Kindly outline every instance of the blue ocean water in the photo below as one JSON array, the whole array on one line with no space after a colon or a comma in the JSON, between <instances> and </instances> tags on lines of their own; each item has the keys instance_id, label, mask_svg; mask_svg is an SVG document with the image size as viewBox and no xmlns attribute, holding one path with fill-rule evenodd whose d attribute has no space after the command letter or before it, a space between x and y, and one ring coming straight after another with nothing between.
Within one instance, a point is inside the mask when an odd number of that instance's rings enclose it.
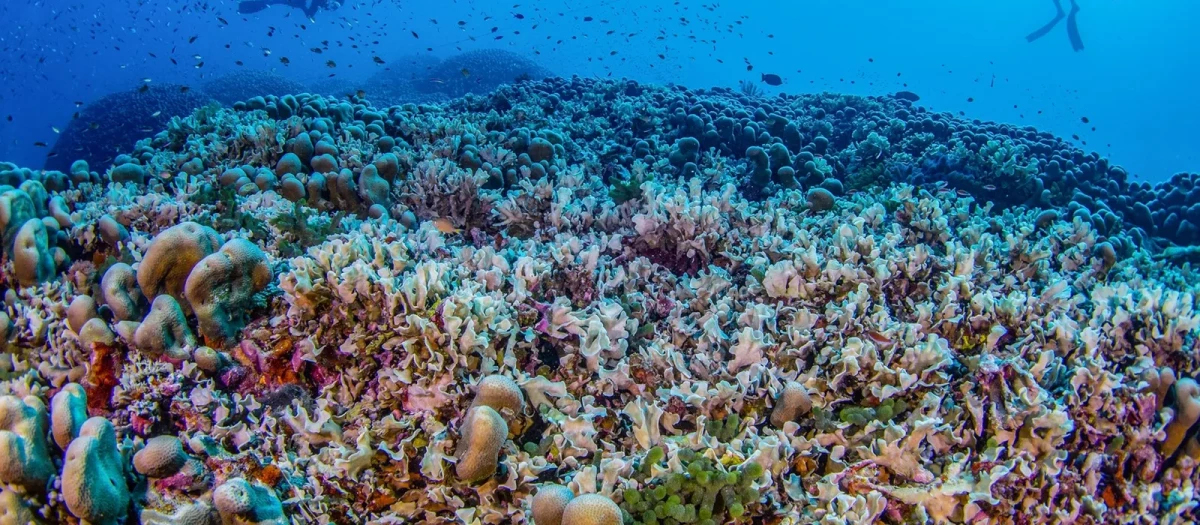
<instances>
[{"instance_id":1,"label":"blue ocean water","mask_svg":"<svg viewBox=\"0 0 1200 525\"><path fill-rule=\"evenodd\" d=\"M920 94L922 105L972 118L1030 125L1070 139L1086 151L1096 151L1129 170L1135 180L1161 181L1178 172L1197 170L1200 108L1193 97L1200 47L1190 35L1200 4L1188 1L1128 2L1080 0L1077 22L1085 49L1073 51L1064 20L1035 43L1024 38L1056 15L1053 0L966 2L957 0L804 2L583 1L579 2L417 2L346 0L342 6L305 18L301 10L278 5L254 14L239 14L236 2L95 1L13 1L0 5L5 25L0 36L0 159L38 168L80 108L109 93L173 83L196 88L217 76L245 70L270 71L308 86L344 80L333 89L363 89L367 95L386 88L366 82L374 73L405 67L405 57L447 58L465 51L499 48L525 56L558 75L627 77L650 83L676 83L697 88L755 82L766 94L829 91L868 95L907 90ZM778 74L784 83L774 87L760 82L762 73ZM441 82L416 65L410 76L429 82Z\"/></svg>"}]
</instances>

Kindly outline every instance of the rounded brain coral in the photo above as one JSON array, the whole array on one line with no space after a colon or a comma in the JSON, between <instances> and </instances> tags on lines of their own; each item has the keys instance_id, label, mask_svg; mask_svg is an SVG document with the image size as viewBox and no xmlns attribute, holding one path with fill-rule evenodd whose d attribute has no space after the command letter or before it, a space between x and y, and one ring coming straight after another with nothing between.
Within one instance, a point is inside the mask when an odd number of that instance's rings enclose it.
<instances>
[{"instance_id":1,"label":"rounded brain coral","mask_svg":"<svg viewBox=\"0 0 1200 525\"><path fill-rule=\"evenodd\" d=\"M183 448L182 443L178 437L170 435L155 436L148 440L145 446L133 456L133 466L138 473L153 478L161 478L173 475L181 469L187 462L189 457Z\"/></svg>"},{"instance_id":2,"label":"rounded brain coral","mask_svg":"<svg viewBox=\"0 0 1200 525\"><path fill-rule=\"evenodd\" d=\"M619 506L609 498L598 494L585 494L572 499L565 507L562 517L562 525L623 525L623 515Z\"/></svg>"},{"instance_id":3,"label":"rounded brain coral","mask_svg":"<svg viewBox=\"0 0 1200 525\"><path fill-rule=\"evenodd\" d=\"M477 482L492 476L497 471L499 453L508 435L508 427L502 416L488 405L471 408L467 413L462 423L462 428L455 456L457 460L456 475L465 482Z\"/></svg>"},{"instance_id":4,"label":"rounded brain coral","mask_svg":"<svg viewBox=\"0 0 1200 525\"><path fill-rule=\"evenodd\" d=\"M567 505L574 497L573 491L566 486L555 484L548 484L540 487L531 502L531 512L535 525L561 525L564 511Z\"/></svg>"},{"instance_id":5,"label":"rounded brain coral","mask_svg":"<svg viewBox=\"0 0 1200 525\"><path fill-rule=\"evenodd\" d=\"M499 412L503 409L511 410L516 415L520 415L524 409L524 395L517 383L507 376L497 374L483 377L476 386L476 393L472 406L486 405Z\"/></svg>"},{"instance_id":6,"label":"rounded brain coral","mask_svg":"<svg viewBox=\"0 0 1200 525\"><path fill-rule=\"evenodd\" d=\"M801 416L812 410L812 401L806 388L800 383L790 380L779 395L770 416L770 422L772 426L782 429L785 423L796 420Z\"/></svg>"}]
</instances>

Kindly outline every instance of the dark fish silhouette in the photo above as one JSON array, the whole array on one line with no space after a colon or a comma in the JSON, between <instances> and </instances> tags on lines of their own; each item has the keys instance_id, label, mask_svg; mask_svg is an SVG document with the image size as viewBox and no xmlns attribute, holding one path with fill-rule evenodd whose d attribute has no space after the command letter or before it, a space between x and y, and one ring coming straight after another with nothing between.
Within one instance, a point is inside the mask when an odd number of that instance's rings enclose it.
<instances>
[{"instance_id":1,"label":"dark fish silhouette","mask_svg":"<svg viewBox=\"0 0 1200 525\"><path fill-rule=\"evenodd\" d=\"M913 101L911 102L916 102L920 100L920 97L916 93L909 91L899 91L895 93L895 97L899 99Z\"/></svg>"},{"instance_id":2,"label":"dark fish silhouette","mask_svg":"<svg viewBox=\"0 0 1200 525\"><path fill-rule=\"evenodd\" d=\"M761 74L761 81L769 85L774 86L778 86L782 85L783 79L779 75L773 74L765 74Z\"/></svg>"}]
</instances>

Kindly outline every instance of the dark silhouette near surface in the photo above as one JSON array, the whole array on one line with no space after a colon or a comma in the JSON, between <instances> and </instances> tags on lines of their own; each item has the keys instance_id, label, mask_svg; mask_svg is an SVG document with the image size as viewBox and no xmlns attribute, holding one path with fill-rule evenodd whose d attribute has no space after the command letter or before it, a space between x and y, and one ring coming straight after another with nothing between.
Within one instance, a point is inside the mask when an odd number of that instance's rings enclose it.
<instances>
[{"instance_id":1,"label":"dark silhouette near surface","mask_svg":"<svg viewBox=\"0 0 1200 525\"><path fill-rule=\"evenodd\" d=\"M238 9L239 13L244 14L250 14L262 11L272 5L284 5L302 10L307 18L311 18L315 16L316 12L322 9L335 9L340 5L329 0L244 0L239 2Z\"/></svg>"},{"instance_id":2,"label":"dark silhouette near surface","mask_svg":"<svg viewBox=\"0 0 1200 525\"><path fill-rule=\"evenodd\" d=\"M1026 38L1028 42L1033 42L1041 38L1054 29L1063 18L1067 18L1067 33L1073 49L1081 52L1084 48L1079 32L1077 21L1077 15L1080 9L1075 0L1071 0L1071 9L1069 13L1063 9L1061 0L1053 0L1056 8L1056 13L1055 17L1042 27L1029 34Z\"/></svg>"}]
</instances>

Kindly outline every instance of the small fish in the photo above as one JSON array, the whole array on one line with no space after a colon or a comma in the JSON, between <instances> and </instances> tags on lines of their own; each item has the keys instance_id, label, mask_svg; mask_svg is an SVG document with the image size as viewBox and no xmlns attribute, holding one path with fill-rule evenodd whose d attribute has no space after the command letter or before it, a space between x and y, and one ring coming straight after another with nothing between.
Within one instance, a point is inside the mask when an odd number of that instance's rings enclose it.
<instances>
[{"instance_id":1,"label":"small fish","mask_svg":"<svg viewBox=\"0 0 1200 525\"><path fill-rule=\"evenodd\" d=\"M779 75L763 73L761 76L761 81L769 85L774 86L779 86L783 84L783 79Z\"/></svg>"},{"instance_id":2,"label":"small fish","mask_svg":"<svg viewBox=\"0 0 1200 525\"><path fill-rule=\"evenodd\" d=\"M986 191L994 191L997 189L995 185L990 184L986 184L981 187Z\"/></svg>"},{"instance_id":3,"label":"small fish","mask_svg":"<svg viewBox=\"0 0 1200 525\"><path fill-rule=\"evenodd\" d=\"M377 64L384 64L385 62L383 59L378 56L373 56L373 61Z\"/></svg>"},{"instance_id":4,"label":"small fish","mask_svg":"<svg viewBox=\"0 0 1200 525\"><path fill-rule=\"evenodd\" d=\"M1088 124L1090 121L1088 117L1084 116L1082 117L1081 118L1081 122L1085 124Z\"/></svg>"},{"instance_id":5,"label":"small fish","mask_svg":"<svg viewBox=\"0 0 1200 525\"><path fill-rule=\"evenodd\" d=\"M329 60L326 62L326 66L330 68L334 68L337 66L334 60Z\"/></svg>"},{"instance_id":6,"label":"small fish","mask_svg":"<svg viewBox=\"0 0 1200 525\"><path fill-rule=\"evenodd\" d=\"M148 91L149 91L149 85L147 84L142 84L138 89L139 94L140 93L144 93Z\"/></svg>"},{"instance_id":7,"label":"small fish","mask_svg":"<svg viewBox=\"0 0 1200 525\"><path fill-rule=\"evenodd\" d=\"M440 232L444 234L455 234L461 232L461 229L455 227L450 220L443 218L439 218L432 221L435 228Z\"/></svg>"},{"instance_id":8,"label":"small fish","mask_svg":"<svg viewBox=\"0 0 1200 525\"><path fill-rule=\"evenodd\" d=\"M286 57L281 57L279 61L285 65L286 65L290 64L290 60Z\"/></svg>"},{"instance_id":9,"label":"small fish","mask_svg":"<svg viewBox=\"0 0 1200 525\"><path fill-rule=\"evenodd\" d=\"M56 134L60 134L61 132L57 127L53 127L53 125L51 128L54 133Z\"/></svg>"},{"instance_id":10,"label":"small fish","mask_svg":"<svg viewBox=\"0 0 1200 525\"><path fill-rule=\"evenodd\" d=\"M38 141L33 143L33 145L37 147L47 147L47 145L45 142Z\"/></svg>"},{"instance_id":11,"label":"small fish","mask_svg":"<svg viewBox=\"0 0 1200 525\"><path fill-rule=\"evenodd\" d=\"M193 43L198 39L198 35L196 35L191 37L190 37L188 41L189 44Z\"/></svg>"},{"instance_id":12,"label":"small fish","mask_svg":"<svg viewBox=\"0 0 1200 525\"><path fill-rule=\"evenodd\" d=\"M890 345L895 343L884 334L877 331L872 330L867 332L867 336L873 341L878 344L883 345Z\"/></svg>"},{"instance_id":13,"label":"small fish","mask_svg":"<svg viewBox=\"0 0 1200 525\"><path fill-rule=\"evenodd\" d=\"M461 71L462 76L465 78L469 78L471 73L470 72L467 68L463 68Z\"/></svg>"},{"instance_id":14,"label":"small fish","mask_svg":"<svg viewBox=\"0 0 1200 525\"><path fill-rule=\"evenodd\" d=\"M160 116L162 112L160 111L156 111L150 116L155 117L156 117Z\"/></svg>"}]
</instances>

